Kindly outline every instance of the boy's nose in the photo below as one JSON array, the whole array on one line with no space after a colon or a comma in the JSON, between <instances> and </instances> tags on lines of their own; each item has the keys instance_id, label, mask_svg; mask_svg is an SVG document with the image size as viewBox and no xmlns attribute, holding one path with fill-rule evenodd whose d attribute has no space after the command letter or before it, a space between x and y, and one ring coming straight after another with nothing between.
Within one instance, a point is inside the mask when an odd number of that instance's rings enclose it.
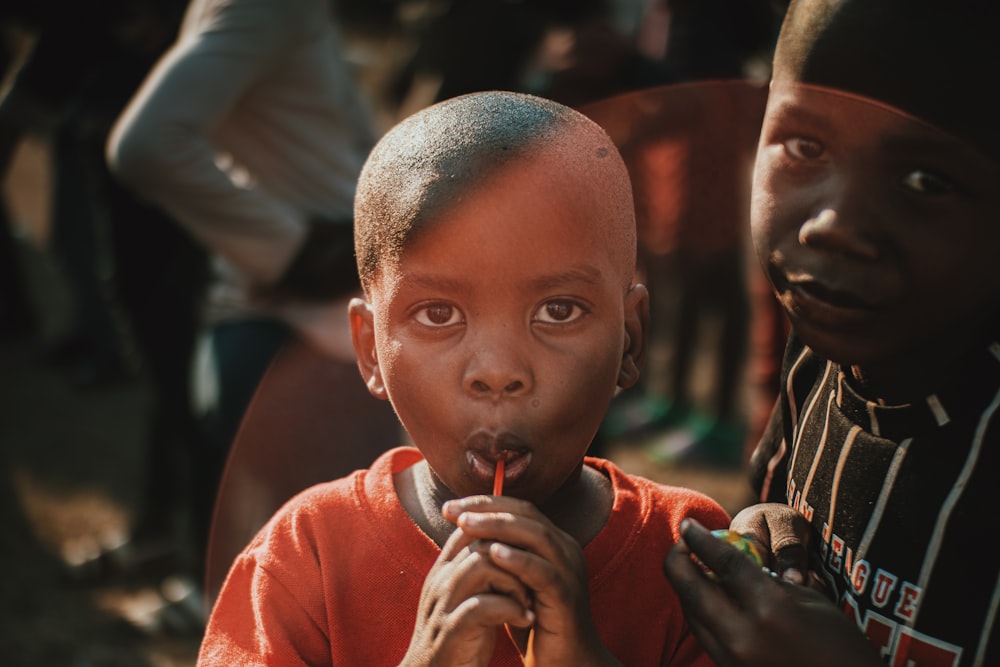
<instances>
[{"instance_id":1,"label":"boy's nose","mask_svg":"<svg viewBox=\"0 0 1000 667\"><path fill-rule=\"evenodd\" d=\"M878 246L863 230L854 225L850 224L842 212L831 208L824 208L804 222L799 230L798 240L801 245L818 249L839 252L859 259L876 260L879 256Z\"/></svg>"},{"instance_id":2,"label":"boy's nose","mask_svg":"<svg viewBox=\"0 0 1000 667\"><path fill-rule=\"evenodd\" d=\"M484 346L472 356L466 370L464 383L468 391L475 396L515 396L528 392L531 385L531 373L521 354L508 341L507 345L496 344Z\"/></svg>"},{"instance_id":3,"label":"boy's nose","mask_svg":"<svg viewBox=\"0 0 1000 667\"><path fill-rule=\"evenodd\" d=\"M474 393L485 395L497 393L498 394L511 395L519 393L526 386L521 380L514 380L505 385L499 393L493 387L499 387L501 383L492 384L482 380L474 380L471 387Z\"/></svg>"}]
</instances>

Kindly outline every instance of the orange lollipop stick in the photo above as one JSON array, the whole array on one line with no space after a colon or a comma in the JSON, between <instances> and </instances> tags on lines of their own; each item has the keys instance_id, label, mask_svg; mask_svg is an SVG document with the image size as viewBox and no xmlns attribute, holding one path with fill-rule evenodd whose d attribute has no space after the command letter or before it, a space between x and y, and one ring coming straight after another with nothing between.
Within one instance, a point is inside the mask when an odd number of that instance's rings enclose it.
<instances>
[{"instance_id":1,"label":"orange lollipop stick","mask_svg":"<svg viewBox=\"0 0 1000 667\"><path fill-rule=\"evenodd\" d=\"M502 495L504 478L505 461L501 458L497 463L494 480L493 491L493 495L498 496ZM523 664L527 667L536 667L536 662L534 656L533 642L534 636L533 628L529 633L526 652L523 658ZM508 626L508 633L513 640L513 637Z\"/></svg>"},{"instance_id":2,"label":"orange lollipop stick","mask_svg":"<svg viewBox=\"0 0 1000 667\"><path fill-rule=\"evenodd\" d=\"M497 461L497 464L493 487L493 495L498 496L502 495L504 478L505 461L501 459Z\"/></svg>"}]
</instances>

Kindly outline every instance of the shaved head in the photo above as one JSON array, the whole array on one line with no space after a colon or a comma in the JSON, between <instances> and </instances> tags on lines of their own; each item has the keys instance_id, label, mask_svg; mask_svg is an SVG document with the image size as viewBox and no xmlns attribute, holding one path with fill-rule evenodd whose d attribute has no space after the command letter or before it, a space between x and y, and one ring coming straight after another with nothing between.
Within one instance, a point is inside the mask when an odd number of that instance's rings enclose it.
<instances>
[{"instance_id":1,"label":"shaved head","mask_svg":"<svg viewBox=\"0 0 1000 667\"><path fill-rule=\"evenodd\" d=\"M396 262L410 242L468 193L505 169L514 169L526 160L545 160L554 166L546 175L556 185L583 188L582 194L600 193L595 199L610 248L631 280L635 262L635 222L630 179L621 156L608 134L588 117L565 106L542 98L513 92L489 91L460 96L432 105L397 124L376 145L361 172L355 202L355 248L362 285L367 289L385 265Z\"/></svg>"},{"instance_id":2,"label":"shaved head","mask_svg":"<svg viewBox=\"0 0 1000 667\"><path fill-rule=\"evenodd\" d=\"M945 5L937 0L791 0L775 50L774 73L775 81L795 81L851 92L892 106L963 139L1000 162L1000 124L996 123L1000 106L992 90L1000 57L1000 10L994 0L959 0Z\"/></svg>"}]
</instances>

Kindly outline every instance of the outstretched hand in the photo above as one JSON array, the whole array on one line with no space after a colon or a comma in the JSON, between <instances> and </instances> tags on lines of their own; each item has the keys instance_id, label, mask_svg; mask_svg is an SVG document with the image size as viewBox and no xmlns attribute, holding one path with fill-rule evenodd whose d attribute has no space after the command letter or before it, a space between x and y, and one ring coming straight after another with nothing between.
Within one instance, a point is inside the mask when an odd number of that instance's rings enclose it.
<instances>
[{"instance_id":1,"label":"outstretched hand","mask_svg":"<svg viewBox=\"0 0 1000 667\"><path fill-rule=\"evenodd\" d=\"M669 553L664 562L664 571L677 592L692 631L720 667L799 667L806 664L815 667L884 667L877 650L842 611L820 592L773 576L731 545L719 540L694 520L686 520L682 526L682 539ZM692 559L692 553L716 574L718 582L709 581L702 568Z\"/></svg>"}]
</instances>

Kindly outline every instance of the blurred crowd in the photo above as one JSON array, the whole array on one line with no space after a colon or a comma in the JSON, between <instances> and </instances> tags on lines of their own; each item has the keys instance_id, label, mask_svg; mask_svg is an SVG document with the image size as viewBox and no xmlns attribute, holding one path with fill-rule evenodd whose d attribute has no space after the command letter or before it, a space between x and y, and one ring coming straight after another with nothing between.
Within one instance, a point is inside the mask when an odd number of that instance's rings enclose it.
<instances>
[{"instance_id":1,"label":"blurred crowd","mask_svg":"<svg viewBox=\"0 0 1000 667\"><path fill-rule=\"evenodd\" d=\"M357 287L338 272L354 260L338 254L345 240L315 231L313 220L350 217L342 201L325 208L246 161L244 184L237 169L221 170L228 188L267 192L280 204L289 238L256 265L236 251L247 237L237 224L204 225L190 211L204 204L209 186L194 182L182 197L157 188L169 178L158 172L144 182L134 177L137 162L114 163L114 132L133 138L142 120L166 108L193 109L179 88L161 96L153 88L171 83L169 70L221 25L208 20L219 4L294 13L282 0L233 0L214 4L192 0L7 1L2 12L0 174L6 175L21 143L35 140L49 147L52 176L44 235L27 235L0 200L0 341L29 341L77 392L94 392L140 375L153 387L154 404L140 447L146 460L142 506L134 508L130 550L94 558L118 558L119 567L168 556L189 539L196 555L184 563L197 582L225 567L226 560L271 511L299 487L365 464L379 449L398 444L392 413L371 405L349 357L327 367L317 360L338 357L315 340L324 336L286 308L254 309L254 318L209 319L226 262L250 276L268 262L277 267L256 283L243 285L255 305L287 294L294 299L330 305ZM783 8L781 0L341 0L325 10L337 47L325 51L347 75L337 99L353 106L359 100L367 117L350 128L357 145L339 144L337 155L358 166L377 135L425 105L478 89L506 89L542 95L584 110L607 128L630 164L640 227L640 274L651 290L653 354L641 385L619 396L593 448L603 455L609 442L631 440L666 465L685 463L734 468L742 463L773 399L785 325L747 257L745 205L772 44ZM212 150L212 162L235 157L256 138L253 122L266 123L270 107L254 97L254 86L275 86L276 58L252 75L239 69L231 81L205 88L234 90L226 100L208 105L204 141ZM52 332L27 286L18 246L36 238L37 250L50 258L72 299L69 325ZM207 382L217 391L229 381L245 390L230 408L236 420L207 439L205 414L196 407ZM220 372L207 381L201 345L207 339L234 356L231 365L255 368L246 378ZM185 115L169 120L175 132L158 149L191 157L182 132L203 122ZM223 517L239 522L237 531L210 544L209 528L216 499ZM316 452L330 438L339 435L338 447L383 439L350 455ZM320 398L333 395L347 414L330 428L310 421L331 418L329 405ZM326 275L341 281L336 294L309 294L309 286ZM711 377L694 377L707 338L718 342L710 346ZM254 322L253 339L217 325ZM372 427L353 433L343 425L352 414ZM314 272L310 262L334 262L334 273ZM287 239L282 231L263 230L255 238ZM191 534L178 539L177 516ZM263 37L254 46L263 52L273 45Z\"/></svg>"}]
</instances>

